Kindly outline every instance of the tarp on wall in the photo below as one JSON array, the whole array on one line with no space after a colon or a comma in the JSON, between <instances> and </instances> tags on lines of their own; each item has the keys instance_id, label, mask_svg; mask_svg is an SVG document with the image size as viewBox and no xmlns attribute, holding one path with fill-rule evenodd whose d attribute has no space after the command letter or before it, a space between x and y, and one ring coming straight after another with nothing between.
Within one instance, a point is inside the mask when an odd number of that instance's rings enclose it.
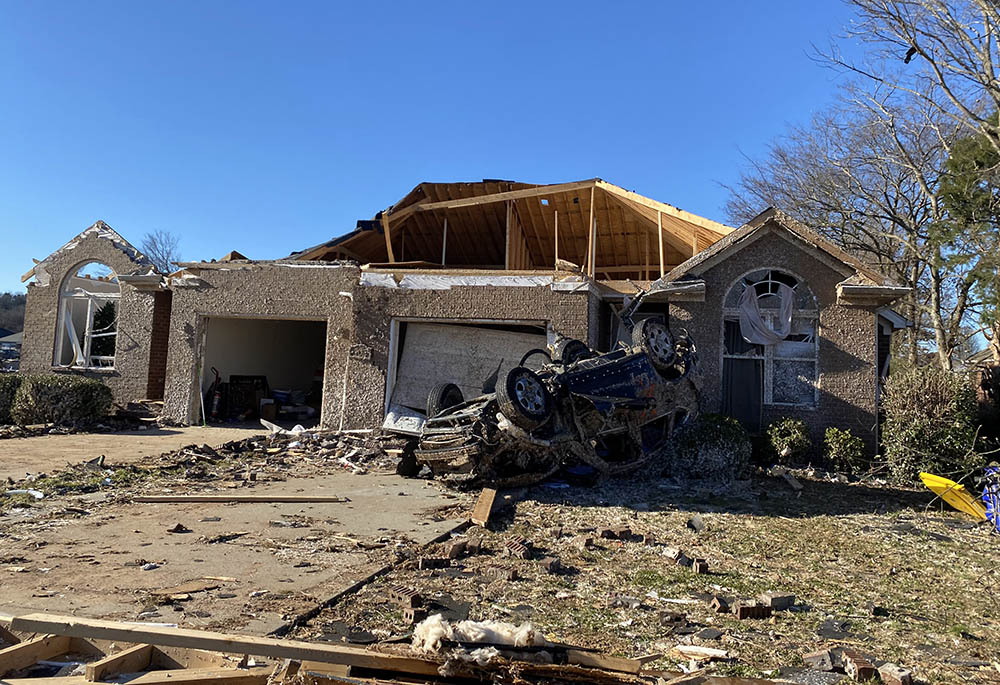
<instances>
[{"instance_id":1,"label":"tarp on wall","mask_svg":"<svg viewBox=\"0 0 1000 685\"><path fill-rule=\"evenodd\" d=\"M492 374L502 360L500 376L501 381L509 369L517 365L524 353L533 348L545 348L547 336L541 331L537 334L501 330L496 328L433 323L408 322L390 403L424 411L430 391L437 383L448 382L457 384L467 399L480 395L484 380ZM536 356L527 363L536 368L545 358Z\"/></svg>"}]
</instances>

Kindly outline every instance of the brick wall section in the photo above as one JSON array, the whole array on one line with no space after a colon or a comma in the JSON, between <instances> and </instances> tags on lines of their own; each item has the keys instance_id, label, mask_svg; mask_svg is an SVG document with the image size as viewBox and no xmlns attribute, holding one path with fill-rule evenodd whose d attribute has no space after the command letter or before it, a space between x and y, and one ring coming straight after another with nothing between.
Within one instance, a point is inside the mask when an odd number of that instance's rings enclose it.
<instances>
[{"instance_id":1,"label":"brick wall section","mask_svg":"<svg viewBox=\"0 0 1000 685\"><path fill-rule=\"evenodd\" d=\"M206 317L233 317L312 320L327 322L327 343L325 363L323 404L321 410L323 426L335 426L339 422L344 374L352 333L351 294L360 275L359 267L342 265L284 266L275 264L229 263L225 269L203 269L194 285L174 285L170 318L170 338L166 370L164 415L177 421L193 423L200 419L200 393L199 372Z\"/></svg>"},{"instance_id":2,"label":"brick wall section","mask_svg":"<svg viewBox=\"0 0 1000 685\"><path fill-rule=\"evenodd\" d=\"M25 316L24 341L22 347L20 369L22 373L37 374L70 374L96 378L109 385L116 403L121 404L143 397L146 391L147 366L149 355L149 332L151 328L153 308L150 295L123 284L118 309L118 330L114 368L87 371L52 367L58 322L59 292L66 276L75 273L85 263L95 261L107 265L118 275L132 274L140 267L110 241L94 236L88 236L73 248L54 256L46 266L50 279L48 284L28 283Z\"/></svg>"},{"instance_id":3,"label":"brick wall section","mask_svg":"<svg viewBox=\"0 0 1000 685\"><path fill-rule=\"evenodd\" d=\"M162 400L164 391L168 350L172 296L172 291L160 291L155 293L153 300L153 310L147 382L146 398L153 400Z\"/></svg>"},{"instance_id":4,"label":"brick wall section","mask_svg":"<svg viewBox=\"0 0 1000 685\"><path fill-rule=\"evenodd\" d=\"M875 400L876 364L876 308L836 305L836 286L845 276L783 237L771 232L707 270L695 275L706 281L705 302L677 302L670 305L671 327L676 331L686 327L695 340L704 374L701 409L706 412L719 412L721 407L722 302L728 289L743 274L758 269L771 268L787 271L804 279L817 299L820 310L819 331L819 400L817 408L803 409L763 405L763 426L784 415L799 418L808 423L817 453L821 453L824 430L828 427L848 428L864 440L870 455L876 452L876 413Z\"/></svg>"},{"instance_id":5,"label":"brick wall section","mask_svg":"<svg viewBox=\"0 0 1000 685\"><path fill-rule=\"evenodd\" d=\"M365 428L380 426L383 418L389 358L391 319L395 317L402 318L455 320L472 319L550 323L555 330L565 335L587 341L590 333L590 302L587 292L555 292L548 286L528 287L456 286L446 290L415 290L358 285L354 291L353 324L355 345L365 345L371 354L356 354L349 362L345 422L344 428Z\"/></svg>"}]
</instances>

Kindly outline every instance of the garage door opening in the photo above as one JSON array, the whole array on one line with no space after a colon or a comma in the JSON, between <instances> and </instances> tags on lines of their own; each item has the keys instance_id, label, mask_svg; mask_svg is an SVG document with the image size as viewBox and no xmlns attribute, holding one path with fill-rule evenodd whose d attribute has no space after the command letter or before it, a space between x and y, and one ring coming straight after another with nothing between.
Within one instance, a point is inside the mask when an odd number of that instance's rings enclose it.
<instances>
[{"instance_id":1,"label":"garage door opening","mask_svg":"<svg viewBox=\"0 0 1000 685\"><path fill-rule=\"evenodd\" d=\"M265 419L287 427L298 423L308 427L318 424L321 418L326 341L326 322L320 321L229 318L212 317L207 319L203 365L200 378L206 420L211 423Z\"/></svg>"},{"instance_id":2,"label":"garage door opening","mask_svg":"<svg viewBox=\"0 0 1000 685\"><path fill-rule=\"evenodd\" d=\"M406 321L397 320L394 324L394 345L387 391L388 422L396 429L405 431L407 423L413 423L413 430L418 430L424 416L430 391L439 383L447 382L458 385L466 399L481 395L484 382L500 367L498 377L502 380L511 368L517 366L523 355L532 349L545 348L547 339L545 323L496 322L486 323ZM536 367L545 359L536 355L527 362L528 367Z\"/></svg>"}]
</instances>

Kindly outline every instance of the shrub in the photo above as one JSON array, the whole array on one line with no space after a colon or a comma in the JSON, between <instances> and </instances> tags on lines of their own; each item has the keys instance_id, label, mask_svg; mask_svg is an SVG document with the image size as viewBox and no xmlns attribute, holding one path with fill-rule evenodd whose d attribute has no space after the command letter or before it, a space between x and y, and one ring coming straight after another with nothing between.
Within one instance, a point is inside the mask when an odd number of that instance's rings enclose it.
<instances>
[{"instance_id":1,"label":"shrub","mask_svg":"<svg viewBox=\"0 0 1000 685\"><path fill-rule=\"evenodd\" d=\"M975 391L967 376L928 366L910 369L891 376L887 381L884 399L885 422L883 431L884 454L893 482L911 483L922 470L944 475L962 474L983 465L983 457L976 452L977 406Z\"/></svg>"},{"instance_id":2,"label":"shrub","mask_svg":"<svg viewBox=\"0 0 1000 685\"><path fill-rule=\"evenodd\" d=\"M777 455L778 462L782 464L789 464L799 462L808 454L812 447L808 428L804 421L788 417L784 417L771 422L766 431L772 447Z\"/></svg>"},{"instance_id":3,"label":"shrub","mask_svg":"<svg viewBox=\"0 0 1000 685\"><path fill-rule=\"evenodd\" d=\"M714 414L705 414L695 421L678 429L673 435L664 456L666 464L664 475L728 482L742 476L746 471L751 457L751 444L748 434L738 421L730 417Z\"/></svg>"},{"instance_id":4,"label":"shrub","mask_svg":"<svg viewBox=\"0 0 1000 685\"><path fill-rule=\"evenodd\" d=\"M11 412L12 419L20 425L49 422L64 424L80 424L94 422L107 415L111 407L112 397L110 390L102 383L96 380L75 376L53 375L25 376L15 396Z\"/></svg>"},{"instance_id":5,"label":"shrub","mask_svg":"<svg viewBox=\"0 0 1000 685\"><path fill-rule=\"evenodd\" d=\"M842 430L835 427L828 427L825 432L826 457L832 469L841 473L852 473L860 469L865 462L865 443L860 437L853 435L849 429Z\"/></svg>"},{"instance_id":6,"label":"shrub","mask_svg":"<svg viewBox=\"0 0 1000 685\"><path fill-rule=\"evenodd\" d=\"M22 382L23 376L15 373L9 373L5 374L0 374L0 425L8 424L12 423L11 410L15 395Z\"/></svg>"}]
</instances>

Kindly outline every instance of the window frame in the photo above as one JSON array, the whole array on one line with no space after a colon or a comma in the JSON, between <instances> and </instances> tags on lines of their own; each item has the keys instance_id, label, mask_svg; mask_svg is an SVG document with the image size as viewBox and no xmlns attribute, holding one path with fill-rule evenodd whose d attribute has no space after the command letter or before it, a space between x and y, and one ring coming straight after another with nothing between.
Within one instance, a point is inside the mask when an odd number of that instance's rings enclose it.
<instances>
[{"instance_id":1,"label":"window frame","mask_svg":"<svg viewBox=\"0 0 1000 685\"><path fill-rule=\"evenodd\" d=\"M56 369L69 369L93 371L114 371L117 355L118 316L120 312L121 286L116 273L103 263L90 260L77 265L69 272L61 284L58 297L56 341L53 350L52 367ZM118 288L117 292L93 293L77 288L69 289L72 278L80 278L79 273L82 268L91 264L98 264L109 269L111 280L98 282L112 282ZM93 331L94 319L99 309L109 302L113 303L115 307L114 329L110 332L105 329L99 332ZM73 303L87 301L87 310L82 342L78 337L73 318ZM93 339L113 337L115 342L115 355L92 355ZM68 365L61 362L67 336L72 347L73 359Z\"/></svg>"},{"instance_id":2,"label":"window frame","mask_svg":"<svg viewBox=\"0 0 1000 685\"><path fill-rule=\"evenodd\" d=\"M763 361L763 392L762 405L767 406L811 410L818 408L821 379L819 363L820 319L815 296L804 279L787 269L772 267L759 267L745 273L733 281L723 296L720 341L720 379L725 366L724 359L754 359ZM793 308L792 319L813 321L812 356L776 356L776 345L757 345L761 350L744 353L729 353L726 346L726 321L739 323L739 308L726 306L730 293L751 275L762 271L766 272L765 277L744 287L755 287L766 283L768 295L777 292L777 283L788 283L783 280L774 279L772 274L776 272L797 281L792 288L798 295L801 291L798 286L803 285L813 306L812 308ZM812 402L774 402L774 361L783 362L807 362L813 364L814 374ZM766 311L761 312L765 321L773 328L776 311Z\"/></svg>"}]
</instances>

